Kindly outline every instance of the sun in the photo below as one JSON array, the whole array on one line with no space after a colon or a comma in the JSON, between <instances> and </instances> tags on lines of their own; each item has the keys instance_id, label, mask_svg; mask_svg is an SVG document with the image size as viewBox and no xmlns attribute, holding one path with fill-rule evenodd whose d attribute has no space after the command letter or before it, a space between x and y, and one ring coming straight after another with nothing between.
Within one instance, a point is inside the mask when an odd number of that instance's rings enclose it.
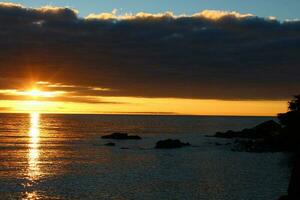
<instances>
[{"instance_id":1,"label":"sun","mask_svg":"<svg viewBox=\"0 0 300 200\"><path fill-rule=\"evenodd\" d=\"M34 97L40 97L44 95L43 92L37 89L33 89L29 91L28 90L27 95Z\"/></svg>"},{"instance_id":2,"label":"sun","mask_svg":"<svg viewBox=\"0 0 300 200\"><path fill-rule=\"evenodd\" d=\"M47 92L39 90L39 89L34 88L30 90L25 92L25 95L37 98L38 97L52 97L55 95L50 92Z\"/></svg>"},{"instance_id":3,"label":"sun","mask_svg":"<svg viewBox=\"0 0 300 200\"><path fill-rule=\"evenodd\" d=\"M23 95L32 97L37 98L48 98L55 97L63 93L64 92L54 91L43 91L39 89L35 88L32 89L24 92L23 91Z\"/></svg>"}]
</instances>

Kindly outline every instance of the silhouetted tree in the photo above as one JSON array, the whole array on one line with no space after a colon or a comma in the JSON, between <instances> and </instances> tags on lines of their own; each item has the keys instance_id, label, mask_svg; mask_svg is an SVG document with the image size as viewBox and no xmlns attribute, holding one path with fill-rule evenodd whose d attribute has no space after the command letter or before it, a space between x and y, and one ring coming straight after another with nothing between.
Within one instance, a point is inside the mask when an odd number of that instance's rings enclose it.
<instances>
[{"instance_id":1,"label":"silhouetted tree","mask_svg":"<svg viewBox=\"0 0 300 200\"><path fill-rule=\"evenodd\" d=\"M289 110L292 111L296 112L297 110L299 113L300 109L300 95L298 95L294 96L294 100L293 98L289 103Z\"/></svg>"}]
</instances>

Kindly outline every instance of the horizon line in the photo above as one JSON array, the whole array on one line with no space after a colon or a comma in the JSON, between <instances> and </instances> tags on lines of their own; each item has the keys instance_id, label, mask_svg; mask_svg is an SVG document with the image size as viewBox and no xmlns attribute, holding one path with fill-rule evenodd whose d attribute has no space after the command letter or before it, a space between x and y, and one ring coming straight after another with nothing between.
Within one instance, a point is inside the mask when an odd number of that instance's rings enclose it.
<instances>
[{"instance_id":1,"label":"horizon line","mask_svg":"<svg viewBox=\"0 0 300 200\"><path fill-rule=\"evenodd\" d=\"M151 113L153 112L145 112L137 113L139 112L127 113L97 113L69 112L47 112L34 111L30 112L0 112L0 114L27 114L36 113L43 114L48 115L46 114L52 115L50 114L57 115L117 115L121 116L122 115L127 116L125 115L132 116L176 116L181 117L179 116L186 117L184 116L189 117L277 117L277 113L276 115L244 115L224 114L192 114L168 113L155 113L154 111L152 115Z\"/></svg>"}]
</instances>

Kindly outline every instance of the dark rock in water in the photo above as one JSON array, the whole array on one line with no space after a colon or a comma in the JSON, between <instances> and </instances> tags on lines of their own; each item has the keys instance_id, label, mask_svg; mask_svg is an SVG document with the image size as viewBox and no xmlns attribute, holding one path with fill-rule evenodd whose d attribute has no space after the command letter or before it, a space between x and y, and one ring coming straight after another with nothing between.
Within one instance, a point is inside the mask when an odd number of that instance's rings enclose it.
<instances>
[{"instance_id":1,"label":"dark rock in water","mask_svg":"<svg viewBox=\"0 0 300 200\"><path fill-rule=\"evenodd\" d=\"M179 140L168 139L166 140L162 140L157 142L155 148L160 149L164 149L179 148L186 146L190 146L190 144L188 143L184 143Z\"/></svg>"},{"instance_id":2,"label":"dark rock in water","mask_svg":"<svg viewBox=\"0 0 300 200\"><path fill-rule=\"evenodd\" d=\"M121 147L120 149L126 150L130 148L127 147Z\"/></svg>"},{"instance_id":3,"label":"dark rock in water","mask_svg":"<svg viewBox=\"0 0 300 200\"><path fill-rule=\"evenodd\" d=\"M272 137L278 135L282 129L280 125L276 122L272 120L270 120L262 123L252 128L248 129L244 129L241 131L234 131L230 130L226 132L217 132L215 135L215 137L227 138L249 138L253 139L262 138L267 138Z\"/></svg>"},{"instance_id":4,"label":"dark rock in water","mask_svg":"<svg viewBox=\"0 0 300 200\"><path fill-rule=\"evenodd\" d=\"M105 146L115 146L115 143L109 142L110 143L106 143Z\"/></svg>"},{"instance_id":5,"label":"dark rock in water","mask_svg":"<svg viewBox=\"0 0 300 200\"><path fill-rule=\"evenodd\" d=\"M216 142L215 145L217 146L221 146L222 144L218 142Z\"/></svg>"},{"instance_id":6,"label":"dark rock in water","mask_svg":"<svg viewBox=\"0 0 300 200\"><path fill-rule=\"evenodd\" d=\"M136 140L143 139L140 136L136 135L129 135L126 133L113 133L109 135L102 136L102 139L111 139L122 140L126 140L131 139Z\"/></svg>"}]
</instances>

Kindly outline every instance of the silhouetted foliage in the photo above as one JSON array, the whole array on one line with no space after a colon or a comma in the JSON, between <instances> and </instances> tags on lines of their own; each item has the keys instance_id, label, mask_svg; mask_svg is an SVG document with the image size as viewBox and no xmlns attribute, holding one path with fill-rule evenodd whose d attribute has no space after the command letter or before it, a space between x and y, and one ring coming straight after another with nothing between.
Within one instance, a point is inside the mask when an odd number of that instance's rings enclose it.
<instances>
[{"instance_id":1,"label":"silhouetted foliage","mask_svg":"<svg viewBox=\"0 0 300 200\"><path fill-rule=\"evenodd\" d=\"M300 95L298 95L294 96L294 99L289 102L289 110L292 111L300 111Z\"/></svg>"}]
</instances>

